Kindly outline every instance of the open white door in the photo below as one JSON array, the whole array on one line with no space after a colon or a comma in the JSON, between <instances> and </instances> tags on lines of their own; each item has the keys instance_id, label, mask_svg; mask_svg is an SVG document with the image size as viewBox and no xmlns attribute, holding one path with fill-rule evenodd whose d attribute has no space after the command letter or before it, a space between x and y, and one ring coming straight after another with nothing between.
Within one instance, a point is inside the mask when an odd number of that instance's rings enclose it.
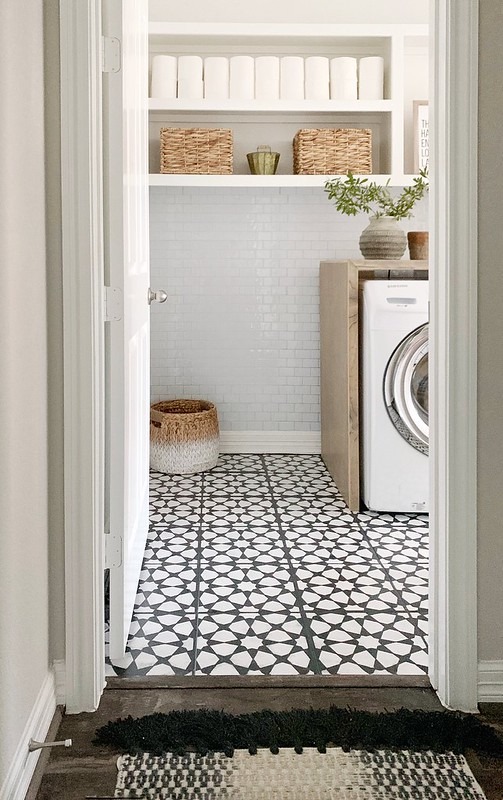
<instances>
[{"instance_id":1,"label":"open white door","mask_svg":"<svg viewBox=\"0 0 503 800\"><path fill-rule=\"evenodd\" d=\"M107 280L114 293L109 304L109 317L121 317L109 323L107 379L108 401L108 422L109 510L110 532L107 537L108 565L110 569L110 657L117 659L124 655L132 615L148 530L149 448L149 349L150 341L148 296L149 284L148 172L147 163L148 133L147 89L148 77L148 21L146 0L103 0L104 63L104 179Z\"/></svg>"}]
</instances>

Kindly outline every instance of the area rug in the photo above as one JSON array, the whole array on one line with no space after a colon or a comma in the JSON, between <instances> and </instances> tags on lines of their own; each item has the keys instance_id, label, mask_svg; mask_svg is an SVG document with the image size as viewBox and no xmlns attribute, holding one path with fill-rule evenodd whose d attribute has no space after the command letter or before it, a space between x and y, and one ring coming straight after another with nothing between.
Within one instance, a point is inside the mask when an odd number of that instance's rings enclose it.
<instances>
[{"instance_id":1,"label":"area rug","mask_svg":"<svg viewBox=\"0 0 503 800\"><path fill-rule=\"evenodd\" d=\"M149 754L121 756L118 761L119 772L115 796L119 798L132 798L146 800L410 800L484 800L485 796L473 776L463 756L452 753L445 753L379 750L371 752L360 750L345 752L340 748L328 748L323 755L315 748L305 748L301 755L291 750L281 750L276 755L267 750L259 750L254 756L245 750L235 750L233 757L217 754L200 755L196 754L153 756Z\"/></svg>"}]
</instances>

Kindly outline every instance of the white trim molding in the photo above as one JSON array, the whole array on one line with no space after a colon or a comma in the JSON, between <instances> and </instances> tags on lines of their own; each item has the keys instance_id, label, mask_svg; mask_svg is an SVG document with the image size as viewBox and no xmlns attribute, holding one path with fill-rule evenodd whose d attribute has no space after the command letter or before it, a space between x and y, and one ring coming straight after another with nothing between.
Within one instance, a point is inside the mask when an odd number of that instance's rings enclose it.
<instances>
[{"instance_id":1,"label":"white trim molding","mask_svg":"<svg viewBox=\"0 0 503 800\"><path fill-rule=\"evenodd\" d=\"M430 376L431 536L430 603L431 610L430 677L441 701L446 707L466 711L477 711L477 497L476 493L477 431L477 206L478 0L431 0L433 15L431 126L430 150L431 154L430 225L432 236L430 280L431 291Z\"/></svg>"},{"instance_id":2,"label":"white trim molding","mask_svg":"<svg viewBox=\"0 0 503 800\"><path fill-rule=\"evenodd\" d=\"M66 666L64 660L55 660L53 663L55 686L56 704L62 706L66 705Z\"/></svg>"},{"instance_id":3,"label":"white trim molding","mask_svg":"<svg viewBox=\"0 0 503 800\"><path fill-rule=\"evenodd\" d=\"M104 378L102 159L101 102L101 0L60 0L61 33L61 81L62 199L64 382L65 580L66 646L66 697L67 713L96 710L105 684L104 666Z\"/></svg>"},{"instance_id":4,"label":"white trim molding","mask_svg":"<svg viewBox=\"0 0 503 800\"><path fill-rule=\"evenodd\" d=\"M0 788L0 800L24 800L26 794L40 755L40 751L30 753L28 749L29 740L33 738L38 741L44 741L50 726L56 710L56 699L54 675L51 669L45 678L19 741L10 766L3 784Z\"/></svg>"},{"instance_id":5,"label":"white trim molding","mask_svg":"<svg viewBox=\"0 0 503 800\"><path fill-rule=\"evenodd\" d=\"M478 701L481 703L503 703L503 660L498 661L480 661L478 665Z\"/></svg>"},{"instance_id":6,"label":"white trim molding","mask_svg":"<svg viewBox=\"0 0 503 800\"><path fill-rule=\"evenodd\" d=\"M321 432L286 431L220 431L220 453L247 453L262 454L266 453L289 454L321 454Z\"/></svg>"}]
</instances>

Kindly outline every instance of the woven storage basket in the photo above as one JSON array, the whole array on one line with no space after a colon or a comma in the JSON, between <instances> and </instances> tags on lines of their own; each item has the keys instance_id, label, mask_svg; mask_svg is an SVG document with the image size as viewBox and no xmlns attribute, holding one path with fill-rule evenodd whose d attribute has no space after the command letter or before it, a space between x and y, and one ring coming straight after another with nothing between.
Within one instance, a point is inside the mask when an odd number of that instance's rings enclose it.
<instances>
[{"instance_id":1,"label":"woven storage basket","mask_svg":"<svg viewBox=\"0 0 503 800\"><path fill-rule=\"evenodd\" d=\"M190 474L213 468L217 463L219 452L219 428L216 408L211 402L179 399L170 401L162 401L151 406L150 419L150 465L155 470L171 474Z\"/></svg>"},{"instance_id":2,"label":"woven storage basket","mask_svg":"<svg viewBox=\"0 0 503 800\"><path fill-rule=\"evenodd\" d=\"M370 129L300 129L293 139L293 152L294 174L322 174L326 175L345 174L349 171L356 174L370 174L372 170L372 133Z\"/></svg>"},{"instance_id":3,"label":"woven storage basket","mask_svg":"<svg viewBox=\"0 0 503 800\"><path fill-rule=\"evenodd\" d=\"M161 173L184 174L233 174L233 144L232 131L228 129L176 128L162 128L160 132Z\"/></svg>"}]
</instances>

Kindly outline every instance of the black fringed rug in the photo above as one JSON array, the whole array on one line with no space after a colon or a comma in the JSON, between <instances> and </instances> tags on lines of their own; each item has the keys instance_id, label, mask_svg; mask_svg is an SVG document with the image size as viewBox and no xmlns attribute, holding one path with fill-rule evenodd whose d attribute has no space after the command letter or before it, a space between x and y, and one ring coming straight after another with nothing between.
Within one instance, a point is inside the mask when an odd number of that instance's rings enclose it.
<instances>
[{"instance_id":1,"label":"black fringed rug","mask_svg":"<svg viewBox=\"0 0 503 800\"><path fill-rule=\"evenodd\" d=\"M399 800L483 800L484 796L462 754L469 749L503 758L503 743L492 728L481 723L477 717L449 712L400 711L375 713L334 708L322 710L264 711L240 715L208 710L182 711L112 721L97 731L96 744L113 746L128 754L120 758L116 797L149 800L218 800L228 798L235 800L322 800Z\"/></svg>"}]
</instances>

